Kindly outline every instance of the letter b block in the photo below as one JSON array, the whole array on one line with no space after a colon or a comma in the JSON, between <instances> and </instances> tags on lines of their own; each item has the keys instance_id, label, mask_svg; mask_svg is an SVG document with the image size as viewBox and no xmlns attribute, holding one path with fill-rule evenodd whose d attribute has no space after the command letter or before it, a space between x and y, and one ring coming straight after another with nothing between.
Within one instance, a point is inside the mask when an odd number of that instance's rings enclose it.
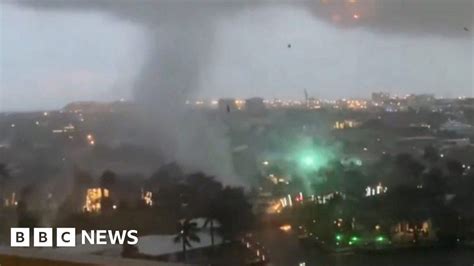
<instances>
[{"instance_id":1,"label":"letter b block","mask_svg":"<svg viewBox=\"0 0 474 266\"><path fill-rule=\"evenodd\" d=\"M30 243L30 232L29 228L11 228L10 233L10 239L11 237L10 246L13 247L29 247Z\"/></svg>"},{"instance_id":2,"label":"letter b block","mask_svg":"<svg viewBox=\"0 0 474 266\"><path fill-rule=\"evenodd\" d=\"M53 232L52 228L34 228L33 241L35 247L52 247L53 245Z\"/></svg>"}]
</instances>

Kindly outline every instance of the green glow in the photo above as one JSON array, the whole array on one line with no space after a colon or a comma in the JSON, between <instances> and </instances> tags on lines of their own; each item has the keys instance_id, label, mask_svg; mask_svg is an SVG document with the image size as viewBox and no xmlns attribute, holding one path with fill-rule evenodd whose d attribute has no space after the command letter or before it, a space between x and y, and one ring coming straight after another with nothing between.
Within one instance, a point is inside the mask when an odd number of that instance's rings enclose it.
<instances>
[{"instance_id":1,"label":"green glow","mask_svg":"<svg viewBox=\"0 0 474 266\"><path fill-rule=\"evenodd\" d=\"M308 157L304 157L302 160L302 162L305 166L309 167L313 166L315 162L313 157L307 156Z\"/></svg>"},{"instance_id":2,"label":"green glow","mask_svg":"<svg viewBox=\"0 0 474 266\"><path fill-rule=\"evenodd\" d=\"M358 237L354 236L352 238L351 236L351 241L354 242L358 241L360 239Z\"/></svg>"},{"instance_id":3,"label":"green glow","mask_svg":"<svg viewBox=\"0 0 474 266\"><path fill-rule=\"evenodd\" d=\"M307 174L317 171L321 168L326 166L328 162L335 158L335 147L323 145L319 143L316 143L310 138L299 141L293 148L290 155L291 160L295 162L300 171Z\"/></svg>"},{"instance_id":4,"label":"green glow","mask_svg":"<svg viewBox=\"0 0 474 266\"><path fill-rule=\"evenodd\" d=\"M340 235L336 235L336 238L339 242L342 238L342 236Z\"/></svg>"},{"instance_id":5,"label":"green glow","mask_svg":"<svg viewBox=\"0 0 474 266\"><path fill-rule=\"evenodd\" d=\"M294 144L293 142L286 156L286 160L292 164L291 171L291 175L300 179L304 187L303 193L314 193L314 188L312 185L323 183L324 181L323 175L317 172L328 165L328 163L336 158L338 147L335 145L330 146L325 144L320 143L312 138L308 137L299 139Z\"/></svg>"},{"instance_id":6,"label":"green glow","mask_svg":"<svg viewBox=\"0 0 474 266\"><path fill-rule=\"evenodd\" d=\"M316 171L327 164L329 157L324 154L327 152L321 149L314 149L312 150L305 150L298 152L297 157L297 162L302 171Z\"/></svg>"},{"instance_id":7,"label":"green glow","mask_svg":"<svg viewBox=\"0 0 474 266\"><path fill-rule=\"evenodd\" d=\"M349 241L348 244L351 245L354 243L351 241Z\"/></svg>"},{"instance_id":8,"label":"green glow","mask_svg":"<svg viewBox=\"0 0 474 266\"><path fill-rule=\"evenodd\" d=\"M381 242L385 241L385 238L382 236L378 236L376 239L376 241Z\"/></svg>"}]
</instances>

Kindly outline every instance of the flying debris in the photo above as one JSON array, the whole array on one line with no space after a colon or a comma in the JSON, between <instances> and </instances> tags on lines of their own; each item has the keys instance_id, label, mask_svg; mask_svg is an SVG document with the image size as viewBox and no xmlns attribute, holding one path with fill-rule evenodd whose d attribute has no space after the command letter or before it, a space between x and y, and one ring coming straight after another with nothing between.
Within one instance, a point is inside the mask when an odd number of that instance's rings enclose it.
<instances>
[{"instance_id":1,"label":"flying debris","mask_svg":"<svg viewBox=\"0 0 474 266\"><path fill-rule=\"evenodd\" d=\"M469 28L465 27L464 26L464 30L468 32L470 31Z\"/></svg>"},{"instance_id":2,"label":"flying debris","mask_svg":"<svg viewBox=\"0 0 474 266\"><path fill-rule=\"evenodd\" d=\"M288 44L288 48L291 48L293 46L290 44Z\"/></svg>"}]
</instances>

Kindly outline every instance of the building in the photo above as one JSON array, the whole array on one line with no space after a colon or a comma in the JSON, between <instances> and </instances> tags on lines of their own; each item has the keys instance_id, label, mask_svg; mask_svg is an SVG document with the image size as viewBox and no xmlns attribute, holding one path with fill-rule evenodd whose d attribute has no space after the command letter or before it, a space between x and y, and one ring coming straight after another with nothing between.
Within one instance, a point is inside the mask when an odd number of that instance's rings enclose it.
<instances>
[{"instance_id":1,"label":"building","mask_svg":"<svg viewBox=\"0 0 474 266\"><path fill-rule=\"evenodd\" d=\"M431 109L436 104L436 100L433 94L420 94L418 95L409 95L407 98L407 106L415 109Z\"/></svg>"},{"instance_id":2,"label":"building","mask_svg":"<svg viewBox=\"0 0 474 266\"><path fill-rule=\"evenodd\" d=\"M363 110L367 109L367 102L366 100L356 99L340 99L342 100L337 100L336 103L335 108L338 109L344 109L356 111L359 110Z\"/></svg>"},{"instance_id":3,"label":"building","mask_svg":"<svg viewBox=\"0 0 474 266\"><path fill-rule=\"evenodd\" d=\"M86 198L85 203L83 207L84 212L93 213L100 213L103 208L103 203L104 199L108 199L109 197L109 191L108 189L98 188L88 188L86 194Z\"/></svg>"},{"instance_id":4,"label":"building","mask_svg":"<svg viewBox=\"0 0 474 266\"><path fill-rule=\"evenodd\" d=\"M144 191L142 188L141 193L141 198L146 206L153 206L153 192L149 191Z\"/></svg>"},{"instance_id":5,"label":"building","mask_svg":"<svg viewBox=\"0 0 474 266\"><path fill-rule=\"evenodd\" d=\"M238 110L239 110L236 100L231 98L227 98L223 99L219 99L218 102L218 108L219 112L224 112L228 113L237 111Z\"/></svg>"},{"instance_id":6,"label":"building","mask_svg":"<svg viewBox=\"0 0 474 266\"><path fill-rule=\"evenodd\" d=\"M256 114L256 115L264 113L266 109L263 99L264 98L257 97L253 97L255 98L250 98L245 101L245 108L247 112L252 114Z\"/></svg>"},{"instance_id":7,"label":"building","mask_svg":"<svg viewBox=\"0 0 474 266\"><path fill-rule=\"evenodd\" d=\"M336 129L341 129L354 128L360 126L361 123L357 121L353 120L344 120L342 121L337 121L333 124L333 128Z\"/></svg>"},{"instance_id":8,"label":"building","mask_svg":"<svg viewBox=\"0 0 474 266\"><path fill-rule=\"evenodd\" d=\"M307 108L310 109L320 109L322 104L320 100L312 97L310 97L309 99L308 97L307 104Z\"/></svg>"}]
</instances>

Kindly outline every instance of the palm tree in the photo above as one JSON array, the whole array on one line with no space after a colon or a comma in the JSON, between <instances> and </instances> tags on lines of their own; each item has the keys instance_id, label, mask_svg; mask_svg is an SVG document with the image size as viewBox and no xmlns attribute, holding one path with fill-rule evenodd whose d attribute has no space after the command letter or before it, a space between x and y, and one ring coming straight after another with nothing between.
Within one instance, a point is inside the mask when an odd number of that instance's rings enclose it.
<instances>
[{"instance_id":1,"label":"palm tree","mask_svg":"<svg viewBox=\"0 0 474 266\"><path fill-rule=\"evenodd\" d=\"M208 176L202 173L198 172L187 176L186 182L190 187L194 188L196 194L194 195L195 200L193 200L194 208L196 211L195 215L203 216L207 218L203 226L204 228L209 225L211 240L211 244L213 248L214 246L215 226L215 222L220 216L217 199L217 198L222 190L223 189L222 184L215 180L214 176Z\"/></svg>"},{"instance_id":2,"label":"palm tree","mask_svg":"<svg viewBox=\"0 0 474 266\"><path fill-rule=\"evenodd\" d=\"M252 211L252 206L248 201L243 188L237 187L225 187L218 196L215 201L215 205L213 208L216 213L217 219L220 225L219 232L223 239L223 240L235 240L239 235L252 227L255 217Z\"/></svg>"},{"instance_id":3,"label":"palm tree","mask_svg":"<svg viewBox=\"0 0 474 266\"><path fill-rule=\"evenodd\" d=\"M203 226L204 227L206 227L209 223L209 230L211 238L211 246L214 247L215 243L214 237L215 235L215 225L214 223L220 215L219 210L220 209L216 208L215 204L211 204L211 208L207 211L206 220Z\"/></svg>"},{"instance_id":4,"label":"palm tree","mask_svg":"<svg viewBox=\"0 0 474 266\"><path fill-rule=\"evenodd\" d=\"M200 242L200 239L197 234L198 230L197 225L195 222L191 222L188 218L179 222L178 225L177 230L178 228L178 234L174 237L174 242L177 243L181 242L182 243L183 255L183 259L186 260L186 249L187 247L191 247L191 241L194 242Z\"/></svg>"}]
</instances>

